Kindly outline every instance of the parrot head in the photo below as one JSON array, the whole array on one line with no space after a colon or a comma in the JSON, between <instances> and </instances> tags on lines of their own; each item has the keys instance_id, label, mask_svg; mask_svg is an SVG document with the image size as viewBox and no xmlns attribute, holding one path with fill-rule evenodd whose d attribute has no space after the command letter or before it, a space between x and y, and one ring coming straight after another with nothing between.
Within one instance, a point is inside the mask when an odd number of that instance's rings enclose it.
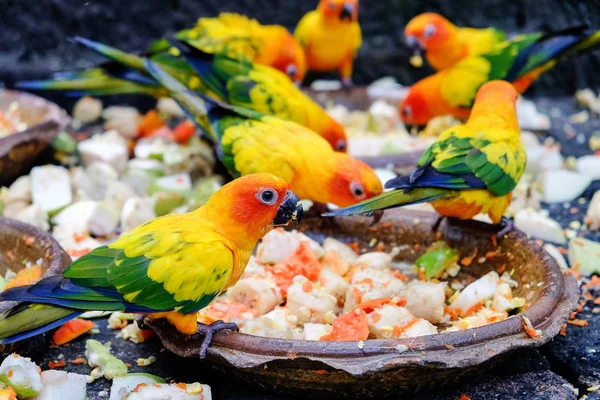
<instances>
[{"instance_id":1,"label":"parrot head","mask_svg":"<svg viewBox=\"0 0 600 400\"><path fill-rule=\"evenodd\" d=\"M341 207L346 207L380 194L383 190L381 182L373 169L363 162L343 153L335 153L333 162L335 166L333 173L327 184L329 191L329 202L333 203Z\"/></svg>"},{"instance_id":2,"label":"parrot head","mask_svg":"<svg viewBox=\"0 0 600 400\"><path fill-rule=\"evenodd\" d=\"M407 96L404 98L399 107L400 116L404 124L411 125L424 125L435 116L429 111L427 94L421 91L418 83L411 87Z\"/></svg>"},{"instance_id":3,"label":"parrot head","mask_svg":"<svg viewBox=\"0 0 600 400\"><path fill-rule=\"evenodd\" d=\"M445 18L438 14L434 13L423 13L412 19L407 25L404 32L406 43L413 52L410 62L414 66L419 68L422 64L422 57L421 53L432 47L443 45L444 41L450 37L455 26Z\"/></svg>"},{"instance_id":4,"label":"parrot head","mask_svg":"<svg viewBox=\"0 0 600 400\"><path fill-rule=\"evenodd\" d=\"M329 143L336 152L347 152L347 147L348 143L344 127L334 119L328 115L324 127L318 130L320 135L329 142Z\"/></svg>"},{"instance_id":5,"label":"parrot head","mask_svg":"<svg viewBox=\"0 0 600 400\"><path fill-rule=\"evenodd\" d=\"M283 72L298 86L302 83L306 70L305 52L298 42L284 27L285 32L280 39L282 39L279 43L278 54L271 66Z\"/></svg>"},{"instance_id":6,"label":"parrot head","mask_svg":"<svg viewBox=\"0 0 600 400\"><path fill-rule=\"evenodd\" d=\"M358 16L359 0L321 0L319 4L318 9L324 17L330 20L338 20L342 22L358 22Z\"/></svg>"},{"instance_id":7,"label":"parrot head","mask_svg":"<svg viewBox=\"0 0 600 400\"><path fill-rule=\"evenodd\" d=\"M216 215L222 215L220 223L233 225L250 239L259 239L273 227L285 226L293 222L298 224L301 222L303 209L299 199L291 190L289 184L282 179L267 173L258 173L244 176L234 180L224 186L212 195L208 202L202 208L206 212Z\"/></svg>"}]
</instances>

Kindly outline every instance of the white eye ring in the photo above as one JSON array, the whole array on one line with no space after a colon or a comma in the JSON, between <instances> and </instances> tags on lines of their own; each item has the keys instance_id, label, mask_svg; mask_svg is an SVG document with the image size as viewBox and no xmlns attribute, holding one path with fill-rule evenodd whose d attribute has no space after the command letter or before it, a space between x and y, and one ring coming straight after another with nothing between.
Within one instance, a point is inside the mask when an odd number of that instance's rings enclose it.
<instances>
[{"instance_id":1,"label":"white eye ring","mask_svg":"<svg viewBox=\"0 0 600 400\"><path fill-rule=\"evenodd\" d=\"M354 197L359 200L363 199L366 197L366 193L363 185L359 182L353 181L350 185L350 189Z\"/></svg>"},{"instance_id":2,"label":"white eye ring","mask_svg":"<svg viewBox=\"0 0 600 400\"><path fill-rule=\"evenodd\" d=\"M427 39L431 38L437 31L436 27L435 26L431 24L427 24L423 30L424 38Z\"/></svg>"},{"instance_id":3,"label":"white eye ring","mask_svg":"<svg viewBox=\"0 0 600 400\"><path fill-rule=\"evenodd\" d=\"M298 70L295 64L289 64L286 68L286 74L291 78L295 78L298 72Z\"/></svg>"},{"instance_id":4,"label":"white eye ring","mask_svg":"<svg viewBox=\"0 0 600 400\"><path fill-rule=\"evenodd\" d=\"M266 188L256 193L256 195L257 199L262 203L266 205L271 206L275 204L277 202L278 198L278 194L274 189L270 188Z\"/></svg>"}]
</instances>

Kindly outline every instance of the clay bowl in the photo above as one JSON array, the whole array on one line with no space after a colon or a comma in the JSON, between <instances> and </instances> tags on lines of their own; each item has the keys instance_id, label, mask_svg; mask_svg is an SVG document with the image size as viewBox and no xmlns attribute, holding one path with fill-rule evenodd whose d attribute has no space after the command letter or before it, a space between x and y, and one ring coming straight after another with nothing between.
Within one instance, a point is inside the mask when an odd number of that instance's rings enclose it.
<instances>
[{"instance_id":1,"label":"clay bowl","mask_svg":"<svg viewBox=\"0 0 600 400\"><path fill-rule=\"evenodd\" d=\"M71 259L50 234L24 223L6 218L0 217L0 273L4 276L9 268L16 273L25 266L23 261L30 261L34 263L41 258L45 277L60 274L71 263ZM0 345L0 353L16 352L23 355L34 356L48 347L50 337L43 334L12 344ZM0 314L4 313L17 304L16 302L0 302Z\"/></svg>"},{"instance_id":2,"label":"clay bowl","mask_svg":"<svg viewBox=\"0 0 600 400\"><path fill-rule=\"evenodd\" d=\"M14 101L19 103L21 118L27 123L28 129L0 138L0 185L7 185L30 168L37 157L45 150L55 137L70 121L68 114L55 104L44 99L27 93L7 90L0 90L0 110L6 110Z\"/></svg>"},{"instance_id":3,"label":"clay bowl","mask_svg":"<svg viewBox=\"0 0 600 400\"><path fill-rule=\"evenodd\" d=\"M233 383L238 379L267 390L287 395L299 395L312 398L364 398L412 393L448 385L471 375L482 372L511 352L522 348L540 346L558 333L578 299L576 279L563 275L553 258L519 232L512 232L494 248L490 239L494 232L489 225L482 223L444 220L438 230L441 237L461 252L461 256L471 255L476 248L479 254L497 250L497 256L483 264L474 262L462 271L477 277L506 264L509 271L514 268L514 280L526 279L527 285L522 284L516 293L530 300L530 307L523 313L542 334L542 340L534 340L525 333L521 316L512 317L504 321L465 331L406 339L368 340L364 342L314 342L265 338L230 332L215 335L206 362L223 371ZM340 218L335 220L317 219L305 221L302 231L319 242L330 235L346 242L358 241L364 249L373 238L383 242L388 252L393 246L405 245L396 260L414 261L437 236L432 230L437 218L437 214L402 210L386 211L381 221L371 227L372 219L365 217ZM158 335L167 349L183 357L197 357L201 341L199 337L184 338L162 319L149 324Z\"/></svg>"}]
</instances>

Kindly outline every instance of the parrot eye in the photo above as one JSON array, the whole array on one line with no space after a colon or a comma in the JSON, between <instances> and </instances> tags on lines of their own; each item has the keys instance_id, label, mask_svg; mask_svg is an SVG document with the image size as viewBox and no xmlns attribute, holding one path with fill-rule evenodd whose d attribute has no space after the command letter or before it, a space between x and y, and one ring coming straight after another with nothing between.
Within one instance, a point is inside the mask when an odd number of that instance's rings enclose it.
<instances>
[{"instance_id":1,"label":"parrot eye","mask_svg":"<svg viewBox=\"0 0 600 400\"><path fill-rule=\"evenodd\" d=\"M278 198L278 195L276 191L270 188L269 188L261 190L258 194L257 192L257 198L263 203L270 206L275 204Z\"/></svg>"},{"instance_id":2,"label":"parrot eye","mask_svg":"<svg viewBox=\"0 0 600 400\"><path fill-rule=\"evenodd\" d=\"M357 182L352 182L350 185L350 189L355 198L359 200L363 199L366 195L364 187L361 183Z\"/></svg>"},{"instance_id":3,"label":"parrot eye","mask_svg":"<svg viewBox=\"0 0 600 400\"><path fill-rule=\"evenodd\" d=\"M437 30L435 26L431 24L427 24L424 29L423 34L424 34L424 38L427 39L431 38L435 34Z\"/></svg>"},{"instance_id":4,"label":"parrot eye","mask_svg":"<svg viewBox=\"0 0 600 400\"><path fill-rule=\"evenodd\" d=\"M342 139L341 139L337 141L336 146L336 151L345 151L346 149L346 141Z\"/></svg>"},{"instance_id":5,"label":"parrot eye","mask_svg":"<svg viewBox=\"0 0 600 400\"><path fill-rule=\"evenodd\" d=\"M293 64L289 64L286 69L286 73L289 77L293 79L297 74L297 67Z\"/></svg>"},{"instance_id":6,"label":"parrot eye","mask_svg":"<svg viewBox=\"0 0 600 400\"><path fill-rule=\"evenodd\" d=\"M411 106L407 105L402 108L402 115L404 119L407 119L412 117L412 110Z\"/></svg>"}]
</instances>

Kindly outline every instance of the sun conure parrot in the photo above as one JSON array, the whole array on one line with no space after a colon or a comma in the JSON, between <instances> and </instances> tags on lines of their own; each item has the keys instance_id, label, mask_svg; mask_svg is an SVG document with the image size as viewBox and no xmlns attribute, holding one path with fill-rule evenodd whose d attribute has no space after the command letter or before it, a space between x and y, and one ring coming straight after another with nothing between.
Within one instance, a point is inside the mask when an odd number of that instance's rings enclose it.
<instances>
[{"instance_id":1,"label":"sun conure parrot","mask_svg":"<svg viewBox=\"0 0 600 400\"><path fill-rule=\"evenodd\" d=\"M360 47L362 40L361 28L358 22L359 0L320 0L317 9L304 15L297 25L294 36L304 49L306 57L306 62L308 70L328 72L329 71L339 71L343 84L349 86L352 82L353 62Z\"/></svg>"},{"instance_id":2,"label":"sun conure parrot","mask_svg":"<svg viewBox=\"0 0 600 400\"><path fill-rule=\"evenodd\" d=\"M428 62L433 68L439 71L448 68L465 57L487 53L496 45L506 40L506 34L500 30L493 28L480 29L464 27L458 27L437 13L423 13L413 18L406 26L404 32L406 43L413 50L413 55L410 59L411 64L416 67L422 67L422 57L421 52L425 50L425 55Z\"/></svg>"},{"instance_id":3,"label":"sun conure parrot","mask_svg":"<svg viewBox=\"0 0 600 400\"><path fill-rule=\"evenodd\" d=\"M166 318L181 332L188 335L200 332L205 335L199 356L203 358L214 332L223 329L236 329L235 324L218 321L210 325L197 324L197 312L239 279L258 240L274 227L286 225L293 221L300 222L302 215L302 205L285 181L270 174L251 174L235 180L224 186L211 197L205 205L187 214L173 214L154 219L124 234L113 243L94 249L68 266L63 274L43 279L34 285L11 288L0 293L0 301L20 301L18 305L0 315L0 344L10 343L28 338L56 327L86 311L92 310L119 311L148 314L150 318Z\"/></svg>"},{"instance_id":4,"label":"sun conure parrot","mask_svg":"<svg viewBox=\"0 0 600 400\"><path fill-rule=\"evenodd\" d=\"M412 86L400 106L400 116L405 124L423 125L436 116L451 115L462 120L468 117L477 92L482 85L488 81L500 79L512 82L519 93L523 93L539 75L551 68L560 60L588 51L600 43L600 31L590 32L584 27L577 27L546 35L539 33L520 35L509 41L498 45L494 50L488 53L465 58L451 67L441 71L421 80Z\"/></svg>"},{"instance_id":5,"label":"sun conure parrot","mask_svg":"<svg viewBox=\"0 0 600 400\"><path fill-rule=\"evenodd\" d=\"M326 112L323 108L305 94L283 74L274 68L244 60L235 59L221 54L215 55L198 50L186 42L181 42L174 49L181 55L175 56L169 53L162 53L149 57L178 80L185 83L188 88L204 93L229 104L241 106L266 114L292 120L309 128L322 136L338 151L347 151L347 141L344 128L330 116ZM63 75L56 80L20 82L17 87L29 89L45 89L74 91L78 94L101 95L116 93L142 93L163 96L167 95L165 89L144 69L142 57L99 43L76 36L75 41L111 59L104 72L98 68L79 73Z\"/></svg>"},{"instance_id":6,"label":"sun conure parrot","mask_svg":"<svg viewBox=\"0 0 600 400\"><path fill-rule=\"evenodd\" d=\"M320 203L333 203L339 206L347 206L376 195L382 192L381 182L371 167L345 153L335 152L323 138L307 128L293 122L240 107L223 104L207 96L188 90L179 82L150 60L146 60L146 69L169 90L171 97L176 100L188 115L216 144L218 157L233 177L237 177L258 172L267 172L276 175L290 183L293 191L301 198Z\"/></svg>"},{"instance_id":7,"label":"sun conure parrot","mask_svg":"<svg viewBox=\"0 0 600 400\"><path fill-rule=\"evenodd\" d=\"M418 162L418 167L408 176L400 176L392 179L385 184L386 189L395 189L350 207L332 211L324 215L330 216L366 213L416 203L429 202L441 216L469 219L480 213L487 213L495 224L500 224L504 213L511 201L511 192L515 188L525 169L526 153L520 137L520 132L515 108L517 92L510 83L503 81L492 81L485 84L479 89L472 112L466 124L450 128L441 134L438 138L425 152ZM504 234L511 226L504 226L499 235Z\"/></svg>"}]
</instances>

